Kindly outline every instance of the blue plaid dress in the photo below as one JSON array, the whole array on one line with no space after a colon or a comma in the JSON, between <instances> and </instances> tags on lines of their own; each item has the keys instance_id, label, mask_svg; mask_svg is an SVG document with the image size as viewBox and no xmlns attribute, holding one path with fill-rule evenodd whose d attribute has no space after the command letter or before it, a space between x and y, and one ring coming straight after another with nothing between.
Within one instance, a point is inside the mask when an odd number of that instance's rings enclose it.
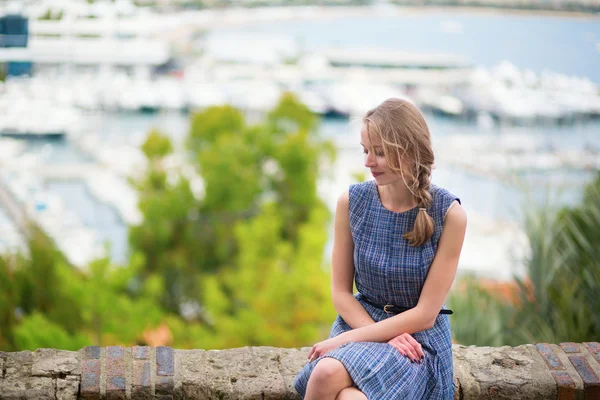
<instances>
[{"instance_id":1,"label":"blue plaid dress","mask_svg":"<svg viewBox=\"0 0 600 400\"><path fill-rule=\"evenodd\" d=\"M411 308L416 306L430 266L434 258L442 231L444 216L452 202L459 199L444 189L431 185L433 201L427 212L433 218L435 227L432 239L422 246L412 247L401 235L411 230L418 212L418 208L399 213L387 210L381 203L375 181L369 181L349 187L349 211L350 227L354 244L355 281L358 292L355 296L376 323L391 316L365 302L363 295L378 304L390 303L398 306ZM412 335L422 346L425 356L423 364L412 362L387 343L369 342L348 343L305 365L294 381L297 392L304 398L310 374L320 359L327 356L336 359L343 364L356 385L370 400L429 399L444 400L453 399L454 394L451 335L448 315L439 315L432 329L417 332ZM339 315L331 327L331 338L351 329Z\"/></svg>"}]
</instances>

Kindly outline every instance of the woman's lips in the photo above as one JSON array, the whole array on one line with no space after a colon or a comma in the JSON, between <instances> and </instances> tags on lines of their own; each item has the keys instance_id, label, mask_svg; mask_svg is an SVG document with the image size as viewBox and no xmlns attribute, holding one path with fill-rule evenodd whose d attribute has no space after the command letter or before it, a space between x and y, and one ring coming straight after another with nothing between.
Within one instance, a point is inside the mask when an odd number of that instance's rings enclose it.
<instances>
[{"instance_id":1,"label":"woman's lips","mask_svg":"<svg viewBox=\"0 0 600 400\"><path fill-rule=\"evenodd\" d=\"M371 171L372 172L372 176L375 178L376 178L384 173L380 172L377 172Z\"/></svg>"}]
</instances>

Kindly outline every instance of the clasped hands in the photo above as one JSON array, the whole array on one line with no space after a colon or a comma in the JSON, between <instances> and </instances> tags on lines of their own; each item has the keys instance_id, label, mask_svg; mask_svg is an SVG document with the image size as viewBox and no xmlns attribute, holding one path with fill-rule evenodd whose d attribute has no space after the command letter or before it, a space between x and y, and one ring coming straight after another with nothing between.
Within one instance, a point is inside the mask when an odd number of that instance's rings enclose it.
<instances>
[{"instance_id":1,"label":"clasped hands","mask_svg":"<svg viewBox=\"0 0 600 400\"><path fill-rule=\"evenodd\" d=\"M404 333L386 342L396 348L401 354L409 358L411 361L420 363L424 357L422 347L409 333ZM307 360L312 361L339 347L344 344L348 343L343 334L337 336L315 344L309 352Z\"/></svg>"}]
</instances>

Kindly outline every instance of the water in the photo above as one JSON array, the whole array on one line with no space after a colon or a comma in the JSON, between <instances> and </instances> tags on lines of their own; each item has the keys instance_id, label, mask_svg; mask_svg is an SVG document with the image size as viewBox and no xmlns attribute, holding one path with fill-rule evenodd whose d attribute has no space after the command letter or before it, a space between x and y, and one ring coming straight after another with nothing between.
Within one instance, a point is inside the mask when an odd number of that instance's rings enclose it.
<instances>
[{"instance_id":1,"label":"water","mask_svg":"<svg viewBox=\"0 0 600 400\"><path fill-rule=\"evenodd\" d=\"M402 16L354 18L339 18L326 21L293 21L266 23L245 27L243 31L291 36L297 39L305 49L316 50L332 45L389 47L394 49L424 52L452 52L464 54L474 64L490 67L507 58L521 68L530 68L537 72L548 69L565 74L585 76L600 84L600 53L597 48L600 38L600 24L597 19L579 19L575 18L428 12L424 13L412 12ZM433 182L459 195L467 208L493 218L518 221L525 198L520 188L512 184L440 163L433 173ZM61 195L70 208L74 209L86 225L96 230L102 239L111 242L111 256L117 263L127 259L127 228L114 210L93 198L82 181L50 182L48 188ZM105 139L113 141L133 136L140 142L150 129L157 128L179 142L187 134L189 123L188 116L176 113L151 115L123 114L97 115L88 117L89 125ZM501 128L493 133L502 135L507 133L542 137L555 146L565 148L581 148L584 142L600 147L600 123L593 122L561 127L549 126L539 127ZM545 197L544 183L557 179L568 184L558 200L561 204L573 204L579 200L582 186L591 178L591 173L562 171L558 172L531 172L523 175L524 187L533 192L539 201ZM362 154L358 143L359 125L343 120L323 120L320 129L322 135L334 139L356 138L356 150L348 150L347 159L358 169L362 163ZM44 142L30 142L29 150L44 155L47 163L72 163L89 162L88 158L80 153L67 141L52 142L50 148ZM456 134L479 135L486 133L476 126L462 121L426 115L433 138L448 137ZM448 34L443 31L449 20L462 33ZM233 32L222 28L215 35Z\"/></svg>"},{"instance_id":2,"label":"water","mask_svg":"<svg viewBox=\"0 0 600 400\"><path fill-rule=\"evenodd\" d=\"M92 196L84 182L80 181L48 181L45 188L52 192L59 194L65 203L67 208L74 211L81 219L85 226L94 230L98 236L100 242L108 244L111 258L116 263L123 264L127 261L128 249L128 231L116 211L111 207L99 201Z\"/></svg>"},{"instance_id":3,"label":"water","mask_svg":"<svg viewBox=\"0 0 600 400\"><path fill-rule=\"evenodd\" d=\"M600 83L600 20L597 16L587 19L557 16L469 14L461 11L443 12L424 11L420 12L408 11L405 15L397 16L342 17L329 20L305 21L265 22L243 28L243 32L264 33L295 38L304 50L318 50L333 46L366 47L382 47L405 51L455 53L462 54L473 64L488 67L492 67L507 59L521 68L529 68L538 73L547 70L565 74L589 78L596 83ZM451 34L444 31L448 23L460 27L460 33ZM229 34L241 29L224 28L214 31L214 35Z\"/></svg>"},{"instance_id":4,"label":"water","mask_svg":"<svg viewBox=\"0 0 600 400\"><path fill-rule=\"evenodd\" d=\"M519 220L526 199L521 188L499 180L438 162L431 181L458 195L467 209L486 216L502 220ZM62 197L68 208L73 209L86 226L96 231L101 241L109 243L111 257L115 263L125 263L128 256L128 228L113 208L95 199L82 181L48 181L46 188ZM164 115L109 114L90 119L90 124L94 124L105 139L113 141L124 140L133 136L141 139L150 129L158 128L180 143L187 133L189 124L187 116L175 113ZM527 128L516 128L500 130L498 134L518 132L523 135L541 135L559 145L567 147L578 146L587 140L600 145L600 123L561 127L549 127L532 130ZM320 134L335 141L356 141L355 149L347 148L340 154L346 161L334 175L339 176L347 174L348 169L361 169L363 157L359 144L359 123L338 119L321 121ZM561 170L560 174L539 172L526 174L524 181L530 183L525 187L534 192L538 200L544 200L545 193L544 184L550 179L555 179L559 174L561 182L570 182L569 186L558 201L562 204L574 204L581 197L581 188L590 178L592 174L573 173ZM88 158L80 153L68 140L45 143L38 141L28 143L29 150L44 155L46 163L74 163L89 162ZM434 139L458 134L479 135L483 133L475 126L449 119L426 115ZM330 242L325 250L328 255L332 247ZM329 206L334 208L334 202L329 198ZM341 186L334 189L341 192Z\"/></svg>"}]
</instances>

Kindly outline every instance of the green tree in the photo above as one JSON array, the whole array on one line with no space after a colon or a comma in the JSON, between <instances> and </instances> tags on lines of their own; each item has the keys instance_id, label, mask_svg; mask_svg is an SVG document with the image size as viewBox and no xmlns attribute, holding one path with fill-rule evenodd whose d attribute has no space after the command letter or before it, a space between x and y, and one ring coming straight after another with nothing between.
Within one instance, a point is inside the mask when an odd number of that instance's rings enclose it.
<instances>
[{"instance_id":1,"label":"green tree","mask_svg":"<svg viewBox=\"0 0 600 400\"><path fill-rule=\"evenodd\" d=\"M124 267L112 265L107 257L90 262L86 276L78 281L64 281L64 290L75 296L82 311L82 324L79 332L85 333L95 345L132 344L142 341L143 331L158 326L164 319L166 314L160 305L161 296L164 289L163 283L153 275L142 284L139 277L142 266L142 258L133 256L128 266Z\"/></svg>"},{"instance_id":2,"label":"green tree","mask_svg":"<svg viewBox=\"0 0 600 400\"><path fill-rule=\"evenodd\" d=\"M18 306L19 301L18 296L18 290L14 276L14 272L15 256L5 255L0 255L0 348L13 349L17 349L13 330L17 323L15 312Z\"/></svg>"},{"instance_id":3,"label":"green tree","mask_svg":"<svg viewBox=\"0 0 600 400\"><path fill-rule=\"evenodd\" d=\"M145 218L139 225L130 227L129 240L132 248L140 256L144 258L144 268L140 271L142 281L156 273L164 280L164 292L161 302L165 309L175 313L179 312L180 303L186 292L193 292L196 286L193 278L199 270L198 266L200 257L195 241L196 222L194 218L197 208L197 202L191 190L189 181L181 176L177 175L175 181L170 181L166 160L173 152L173 147L169 138L157 131L151 131L142 148L148 163L148 169L145 176L133 182L140 194L139 208Z\"/></svg>"},{"instance_id":4,"label":"green tree","mask_svg":"<svg viewBox=\"0 0 600 400\"><path fill-rule=\"evenodd\" d=\"M314 115L288 93L262 123L249 125L240 111L229 106L213 107L193 115L186 143L191 164L202 180L204 196L193 198L187 178L179 177L180 192L170 184L164 166L172 146L164 146L165 136L151 132L144 148L148 161L148 172L137 182L144 222L130 231L131 245L146 258L143 274L157 273L164 278L165 292L170 294L168 309L175 314L182 314L182 304L195 305L197 309L184 325L180 319L169 317L169 325L177 337L181 334L183 342L209 348L252 344L291 345L307 344L322 336L322 327L331 323L334 312L329 300L329 279L322 259L330 214L317 195L316 183L321 167L333 159L335 152L332 144L318 138L316 134L317 121ZM168 274L178 274L176 279L168 280Z\"/></svg>"},{"instance_id":5,"label":"green tree","mask_svg":"<svg viewBox=\"0 0 600 400\"><path fill-rule=\"evenodd\" d=\"M31 314L37 311L42 314L48 319L61 326L70 334L74 333L81 325L81 311L77 298L62 290L63 281L61 277L66 270L70 271L69 278L77 280L82 275L71 267L64 256L57 248L53 241L38 227L32 224L28 235L27 244L28 254L17 254L14 272L15 282L18 288L19 296L19 307L24 314Z\"/></svg>"},{"instance_id":6,"label":"green tree","mask_svg":"<svg viewBox=\"0 0 600 400\"><path fill-rule=\"evenodd\" d=\"M68 333L62 326L50 320L42 313L36 311L31 314L24 317L20 323L15 329L14 333L15 339L15 348L19 350L27 350L34 351L39 348L52 348L75 351L81 349L82 347L91 345L92 343L85 335L77 333L73 334Z\"/></svg>"},{"instance_id":7,"label":"green tree","mask_svg":"<svg viewBox=\"0 0 600 400\"><path fill-rule=\"evenodd\" d=\"M223 348L250 345L268 345L288 347L308 344L324 336L335 315L329 297L329 274L323 269L323 245L326 240L327 211L321 208L314 208L308 219L298 227L298 235L295 243L282 238L284 218L273 204L267 204L260 215L237 225L235 235L240 247L235 265L225 268L205 281L204 304L214 324L215 335L205 337L204 348Z\"/></svg>"},{"instance_id":8,"label":"green tree","mask_svg":"<svg viewBox=\"0 0 600 400\"><path fill-rule=\"evenodd\" d=\"M52 241L38 228L32 225L28 236L26 253L0 256L0 348L12 351L45 347L76 350L86 345L103 345L120 344L129 345L142 341L143 332L158 325L166 319L165 313L160 306L164 285L160 279L153 275L142 283L139 276L143 265L142 258L137 254L132 257L129 265L116 267L106 259L95 260L84 270L79 270L68 263Z\"/></svg>"},{"instance_id":9,"label":"green tree","mask_svg":"<svg viewBox=\"0 0 600 400\"><path fill-rule=\"evenodd\" d=\"M323 252L326 241L329 212L317 195L316 184L321 163L332 161L334 153L331 143L320 140L316 135L316 118L290 94L283 96L278 106L268 115L265 126L245 129L240 135L244 143L233 155L247 167L253 166L255 174L239 173L228 183L247 186L241 197L246 201L228 203L237 206L232 211L248 211L235 221L233 236L229 233L233 251L216 275L205 280L203 303L213 323L214 337L206 340L205 347L226 347L264 344L290 346L310 343L323 335L322 327L328 327L335 315L329 299L329 276L323 268ZM203 171L220 171L210 163L210 158L200 156ZM206 179L207 197L213 180L216 185L223 180L211 173ZM242 170L244 166L238 165L232 171ZM251 182L248 186L234 179ZM203 210L209 212L210 206Z\"/></svg>"}]
</instances>

